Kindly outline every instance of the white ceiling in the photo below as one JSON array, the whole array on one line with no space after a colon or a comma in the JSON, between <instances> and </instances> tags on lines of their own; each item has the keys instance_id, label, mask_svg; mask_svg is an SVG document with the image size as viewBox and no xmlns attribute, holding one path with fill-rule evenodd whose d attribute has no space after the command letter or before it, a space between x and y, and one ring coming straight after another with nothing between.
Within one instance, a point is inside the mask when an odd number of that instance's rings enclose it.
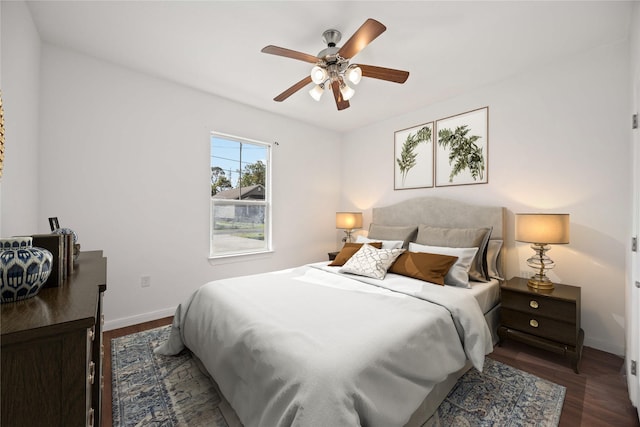
<instances>
[{"instance_id":1,"label":"white ceiling","mask_svg":"<svg viewBox=\"0 0 640 427\"><path fill-rule=\"evenodd\" d=\"M539 2L379 1L69 1L28 1L29 6L42 40L239 102L340 132L358 128L379 120L402 114L544 64L548 64L567 56L628 39L631 2L599 1ZM262 47L271 44L315 55L324 48L321 36L326 29L335 28L343 33L343 44L368 17L386 24L388 30L353 58L352 62L407 70L411 74L405 85L365 78L357 87L349 109L337 111L329 92L317 103L303 89L281 103L273 102L274 97L307 75L311 67L309 63L261 53Z\"/></svg>"}]
</instances>

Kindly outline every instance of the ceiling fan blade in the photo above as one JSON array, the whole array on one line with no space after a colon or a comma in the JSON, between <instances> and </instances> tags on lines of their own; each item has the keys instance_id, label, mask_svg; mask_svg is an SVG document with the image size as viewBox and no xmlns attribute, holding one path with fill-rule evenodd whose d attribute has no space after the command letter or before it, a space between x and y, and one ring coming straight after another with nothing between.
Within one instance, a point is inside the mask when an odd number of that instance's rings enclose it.
<instances>
[{"instance_id":1,"label":"ceiling fan blade","mask_svg":"<svg viewBox=\"0 0 640 427\"><path fill-rule=\"evenodd\" d=\"M317 57L312 55L292 50L285 48L270 45L263 48L261 52L290 58L312 63L316 63L320 61Z\"/></svg>"},{"instance_id":2,"label":"ceiling fan blade","mask_svg":"<svg viewBox=\"0 0 640 427\"><path fill-rule=\"evenodd\" d=\"M333 81L332 84L332 88L337 107L338 110L342 110L348 108L349 108L350 104L349 101L343 99L342 94L340 91L340 85L338 81Z\"/></svg>"},{"instance_id":3,"label":"ceiling fan blade","mask_svg":"<svg viewBox=\"0 0 640 427\"><path fill-rule=\"evenodd\" d=\"M362 71L362 75L366 77L384 80L399 83L404 83L409 76L409 72L400 70L381 67L368 65L358 64Z\"/></svg>"},{"instance_id":4,"label":"ceiling fan blade","mask_svg":"<svg viewBox=\"0 0 640 427\"><path fill-rule=\"evenodd\" d=\"M373 19L369 18L365 22L339 50L339 55L346 59L352 58L372 41L385 31L386 27L381 23Z\"/></svg>"},{"instance_id":5,"label":"ceiling fan blade","mask_svg":"<svg viewBox=\"0 0 640 427\"><path fill-rule=\"evenodd\" d=\"M307 76L274 98L274 101L281 102L283 101L293 94L312 82L311 77Z\"/></svg>"}]
</instances>

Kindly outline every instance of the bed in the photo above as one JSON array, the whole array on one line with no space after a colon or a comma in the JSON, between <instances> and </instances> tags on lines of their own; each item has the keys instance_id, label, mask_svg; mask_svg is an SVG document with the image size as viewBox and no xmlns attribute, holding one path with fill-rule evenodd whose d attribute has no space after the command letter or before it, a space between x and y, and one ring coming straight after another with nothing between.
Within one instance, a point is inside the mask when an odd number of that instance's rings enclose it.
<instances>
[{"instance_id":1,"label":"bed","mask_svg":"<svg viewBox=\"0 0 640 427\"><path fill-rule=\"evenodd\" d=\"M495 342L504 232L504 208L480 206L439 198L417 198L374 209L368 236L360 238L362 246L340 266L320 262L280 271L215 281L202 286L177 308L169 340L157 349L158 353L170 355L188 348L209 375L223 398L221 407L228 422L240 426L421 426L429 419L460 376L473 366L482 371L485 355L491 352ZM396 260L418 252L449 262L450 269L433 269L448 283L443 286L397 272L387 266L382 278L362 273L358 261L394 255ZM466 268L471 281L453 286L448 282ZM480 243L471 257L468 242L471 237ZM371 242L390 246L372 250ZM372 261L379 269L381 260Z\"/></svg>"}]
</instances>

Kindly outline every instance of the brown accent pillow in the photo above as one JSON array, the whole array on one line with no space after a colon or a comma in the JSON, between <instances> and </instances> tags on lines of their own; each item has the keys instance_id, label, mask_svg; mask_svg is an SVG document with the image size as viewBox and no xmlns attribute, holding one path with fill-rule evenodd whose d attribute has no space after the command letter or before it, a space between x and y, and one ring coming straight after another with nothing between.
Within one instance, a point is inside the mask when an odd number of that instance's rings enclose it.
<instances>
[{"instance_id":1,"label":"brown accent pillow","mask_svg":"<svg viewBox=\"0 0 640 427\"><path fill-rule=\"evenodd\" d=\"M444 279L450 268L454 265L458 258L454 256L427 253L413 252L408 251L400 255L388 271L394 273L433 283L444 286Z\"/></svg>"},{"instance_id":2,"label":"brown accent pillow","mask_svg":"<svg viewBox=\"0 0 640 427\"><path fill-rule=\"evenodd\" d=\"M345 264L347 260L348 260L361 248L364 243L345 243L343 247L337 255L335 259L328 266L341 266ZM380 250L382 246L382 242L373 242L369 243L366 243Z\"/></svg>"}]
</instances>

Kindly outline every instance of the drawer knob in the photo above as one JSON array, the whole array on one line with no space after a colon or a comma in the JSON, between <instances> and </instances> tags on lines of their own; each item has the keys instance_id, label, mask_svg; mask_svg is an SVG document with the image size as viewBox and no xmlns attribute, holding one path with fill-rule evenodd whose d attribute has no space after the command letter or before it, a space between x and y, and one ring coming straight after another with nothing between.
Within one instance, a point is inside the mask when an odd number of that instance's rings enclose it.
<instances>
[{"instance_id":1,"label":"drawer knob","mask_svg":"<svg viewBox=\"0 0 640 427\"><path fill-rule=\"evenodd\" d=\"M90 427L94 427L94 414L95 412L93 408L90 408L90 409L87 414L87 426Z\"/></svg>"},{"instance_id":2,"label":"drawer knob","mask_svg":"<svg viewBox=\"0 0 640 427\"><path fill-rule=\"evenodd\" d=\"M88 382L92 385L94 384L95 372L95 364L92 360L89 365L89 371Z\"/></svg>"},{"instance_id":3,"label":"drawer knob","mask_svg":"<svg viewBox=\"0 0 640 427\"><path fill-rule=\"evenodd\" d=\"M539 308L539 305L537 301L535 300L531 300L529 304L531 308L535 309Z\"/></svg>"},{"instance_id":4,"label":"drawer knob","mask_svg":"<svg viewBox=\"0 0 640 427\"><path fill-rule=\"evenodd\" d=\"M539 325L537 320L533 319L531 319L529 323L531 327L537 328Z\"/></svg>"}]
</instances>

